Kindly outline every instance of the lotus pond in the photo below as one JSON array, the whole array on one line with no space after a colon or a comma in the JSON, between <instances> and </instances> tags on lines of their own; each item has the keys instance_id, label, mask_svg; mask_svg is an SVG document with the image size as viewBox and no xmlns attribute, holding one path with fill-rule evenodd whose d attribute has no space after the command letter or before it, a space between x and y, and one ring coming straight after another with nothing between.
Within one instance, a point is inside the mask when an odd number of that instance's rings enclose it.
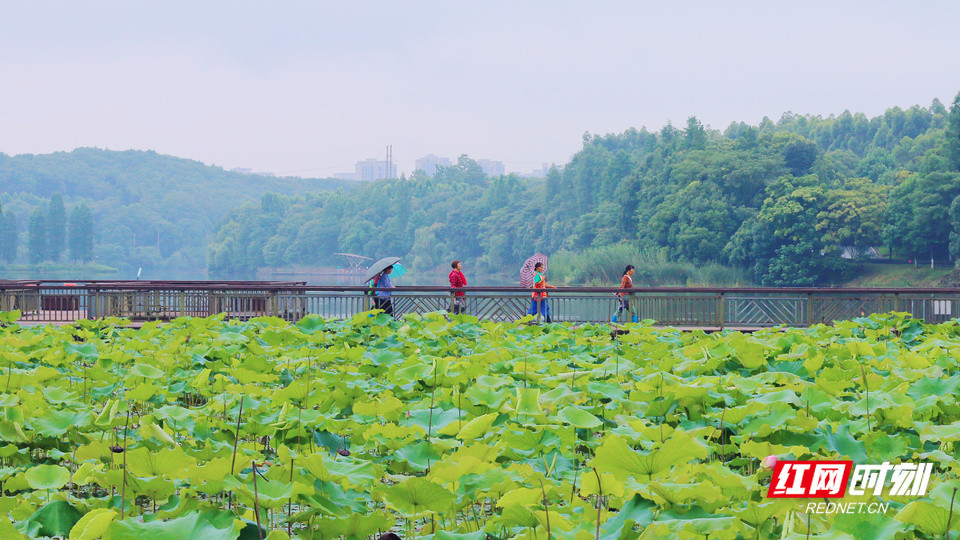
<instances>
[{"instance_id":1,"label":"lotus pond","mask_svg":"<svg viewBox=\"0 0 960 540\"><path fill-rule=\"evenodd\" d=\"M480 322L469 316L408 316L398 321L365 314L343 322L309 317L294 325L271 317L244 322L186 318L130 330L124 320L83 321L71 326L18 327L15 314L1 315L0 340L0 538L59 536L83 539L367 538L391 531L405 538L879 538L939 538L960 528L960 501L955 501L960 430L960 325L926 325L896 313L806 329L772 329L750 334L688 332L636 323L613 335L611 326ZM851 459L856 463L922 461L935 463L929 491L923 497L845 497L847 501L882 501L891 505L885 514L806 514L801 500L765 498L772 473L761 464L770 454L782 459Z\"/></svg>"}]
</instances>

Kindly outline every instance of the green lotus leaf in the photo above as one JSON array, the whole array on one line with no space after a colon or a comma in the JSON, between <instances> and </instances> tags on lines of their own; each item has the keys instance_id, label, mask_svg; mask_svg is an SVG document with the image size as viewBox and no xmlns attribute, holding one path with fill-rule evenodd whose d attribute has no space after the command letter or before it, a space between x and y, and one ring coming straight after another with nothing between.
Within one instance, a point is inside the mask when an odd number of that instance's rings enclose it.
<instances>
[{"instance_id":1,"label":"green lotus leaf","mask_svg":"<svg viewBox=\"0 0 960 540\"><path fill-rule=\"evenodd\" d=\"M78 404L78 396L76 393L60 387L54 387L52 388L44 388L40 390L49 403L58 404Z\"/></svg>"},{"instance_id":2,"label":"green lotus leaf","mask_svg":"<svg viewBox=\"0 0 960 540\"><path fill-rule=\"evenodd\" d=\"M425 441L421 441L414 444L408 444L394 452L395 459L405 461L414 469L420 471L424 471L429 468L432 463L436 463L440 458L440 454L433 445Z\"/></svg>"},{"instance_id":3,"label":"green lotus leaf","mask_svg":"<svg viewBox=\"0 0 960 540\"><path fill-rule=\"evenodd\" d=\"M142 422L139 432L144 439L154 439L161 443L175 446L177 444L171 436L163 428L152 422Z\"/></svg>"},{"instance_id":4,"label":"green lotus leaf","mask_svg":"<svg viewBox=\"0 0 960 540\"><path fill-rule=\"evenodd\" d=\"M175 422L178 426L186 423L194 418L194 412L189 409L183 407L167 405L154 410L153 414L156 418Z\"/></svg>"},{"instance_id":5,"label":"green lotus leaf","mask_svg":"<svg viewBox=\"0 0 960 540\"><path fill-rule=\"evenodd\" d=\"M749 501L746 507L741 509L732 511L741 521L750 525L755 528L758 528L773 517L785 513L796 506L792 501L780 499L768 502L763 502Z\"/></svg>"},{"instance_id":6,"label":"green lotus leaf","mask_svg":"<svg viewBox=\"0 0 960 540\"><path fill-rule=\"evenodd\" d=\"M599 470L613 473L619 479L649 477L675 465L688 462L695 459L705 459L709 452L701 441L683 432L675 432L660 448L646 452L639 452L630 447L621 436L608 436L597 451L592 464Z\"/></svg>"},{"instance_id":7,"label":"green lotus leaf","mask_svg":"<svg viewBox=\"0 0 960 540\"><path fill-rule=\"evenodd\" d=\"M394 373L394 377L399 384L407 384L428 378L432 379L433 367L432 363L423 362L422 359L417 359L417 362L398 370Z\"/></svg>"},{"instance_id":8,"label":"green lotus leaf","mask_svg":"<svg viewBox=\"0 0 960 540\"><path fill-rule=\"evenodd\" d=\"M495 516L490 522L496 525L506 527L526 527L531 528L540 526L540 522L535 514L529 509L525 507L517 505L511 505L503 510L499 516Z\"/></svg>"},{"instance_id":9,"label":"green lotus leaf","mask_svg":"<svg viewBox=\"0 0 960 540\"><path fill-rule=\"evenodd\" d=\"M543 503L543 496L541 490L527 487L521 487L512 490L502 495L496 503L496 506L502 508L508 508L512 506L517 506L527 508Z\"/></svg>"},{"instance_id":10,"label":"green lotus leaf","mask_svg":"<svg viewBox=\"0 0 960 540\"><path fill-rule=\"evenodd\" d=\"M838 453L842 457L847 457L851 459L856 463L867 463L867 457L864 443L855 439L850 433L850 427L847 425L837 426L835 432L827 430L822 431L823 440L825 441L825 447Z\"/></svg>"},{"instance_id":11,"label":"green lotus leaf","mask_svg":"<svg viewBox=\"0 0 960 540\"><path fill-rule=\"evenodd\" d=\"M109 526L118 514L114 510L103 508L99 508L93 510L82 516L69 532L69 540L94 540L103 536Z\"/></svg>"},{"instance_id":12,"label":"green lotus leaf","mask_svg":"<svg viewBox=\"0 0 960 540\"><path fill-rule=\"evenodd\" d=\"M734 517L705 517L696 519L690 518L666 519L656 521L647 526L639 537L641 540L667 538L691 538L706 537L724 540L734 540L743 536L743 525Z\"/></svg>"},{"instance_id":13,"label":"green lotus leaf","mask_svg":"<svg viewBox=\"0 0 960 540\"><path fill-rule=\"evenodd\" d=\"M424 409L409 411L409 417L405 420L401 421L401 425L413 425L421 427L426 432L431 432L435 434L452 423L456 423L463 412L456 409L451 409L445 410L438 408L434 408L431 415L431 409Z\"/></svg>"},{"instance_id":14,"label":"green lotus leaf","mask_svg":"<svg viewBox=\"0 0 960 540\"><path fill-rule=\"evenodd\" d=\"M66 501L53 501L46 504L29 517L27 521L40 524L39 534L43 536L59 536L66 537L77 522L81 519L82 515L80 511L75 507Z\"/></svg>"},{"instance_id":15,"label":"green lotus leaf","mask_svg":"<svg viewBox=\"0 0 960 540\"><path fill-rule=\"evenodd\" d=\"M196 459L188 455L181 448L163 448L156 451L143 447L139 447L127 451L127 466L132 474L142 478L161 476L168 478L174 478L181 470L196 464Z\"/></svg>"},{"instance_id":16,"label":"green lotus leaf","mask_svg":"<svg viewBox=\"0 0 960 540\"><path fill-rule=\"evenodd\" d=\"M71 343L66 345L65 350L69 353L75 354L87 361L97 359L99 356L96 346L92 343L87 343L77 344Z\"/></svg>"},{"instance_id":17,"label":"green lotus leaf","mask_svg":"<svg viewBox=\"0 0 960 540\"><path fill-rule=\"evenodd\" d=\"M651 523L654 519L656 506L652 501L642 498L639 494L635 494L618 512L604 522L601 528L601 538L605 540L620 540L636 526L645 527Z\"/></svg>"},{"instance_id":18,"label":"green lotus leaf","mask_svg":"<svg viewBox=\"0 0 960 540\"><path fill-rule=\"evenodd\" d=\"M0 312L0 324L5 325L9 325L13 324L20 318L22 314L20 310L15 310L9 311Z\"/></svg>"},{"instance_id":19,"label":"green lotus leaf","mask_svg":"<svg viewBox=\"0 0 960 540\"><path fill-rule=\"evenodd\" d=\"M67 484L70 480L70 471L63 467L56 465L37 465L26 471L24 475L28 484L31 488L41 490L58 489Z\"/></svg>"},{"instance_id":20,"label":"green lotus leaf","mask_svg":"<svg viewBox=\"0 0 960 540\"><path fill-rule=\"evenodd\" d=\"M164 521L154 521L146 523L138 522L133 517L121 521L115 520L111 523L103 536L104 540L135 540L146 538L153 540L183 540L187 539L222 540L235 540L238 536L242 527L231 512L210 512L203 514L196 512L190 512L180 517Z\"/></svg>"},{"instance_id":21,"label":"green lotus leaf","mask_svg":"<svg viewBox=\"0 0 960 540\"><path fill-rule=\"evenodd\" d=\"M5 516L0 516L0 538L12 540L24 540L30 537L18 530L10 520ZM35 527L39 527L38 523Z\"/></svg>"},{"instance_id":22,"label":"green lotus leaf","mask_svg":"<svg viewBox=\"0 0 960 540\"><path fill-rule=\"evenodd\" d=\"M287 503L291 498L295 498L300 494L305 494L312 491L302 483L292 482L267 481L259 477L255 487L252 479L240 485L239 492L241 496L241 501L249 507L253 507L255 498L261 507L272 509L278 508Z\"/></svg>"},{"instance_id":23,"label":"green lotus leaf","mask_svg":"<svg viewBox=\"0 0 960 540\"><path fill-rule=\"evenodd\" d=\"M443 513L449 509L456 500L456 496L441 486L429 480L419 477L413 477L379 491L380 497L391 506L407 516L417 516L427 512Z\"/></svg>"},{"instance_id":24,"label":"green lotus leaf","mask_svg":"<svg viewBox=\"0 0 960 540\"><path fill-rule=\"evenodd\" d=\"M27 439L20 423L6 420L0 420L0 440L12 443L25 443Z\"/></svg>"},{"instance_id":25,"label":"green lotus leaf","mask_svg":"<svg viewBox=\"0 0 960 540\"><path fill-rule=\"evenodd\" d=\"M378 474L375 465L371 462L347 458L333 459L326 459L320 458L322 462L322 468L318 466L309 469L319 480L339 482L349 486L358 486L367 485L377 478ZM311 463L316 464L318 455L308 457ZM325 471L327 476L321 476Z\"/></svg>"},{"instance_id":26,"label":"green lotus leaf","mask_svg":"<svg viewBox=\"0 0 960 540\"><path fill-rule=\"evenodd\" d=\"M572 390L566 385L561 385L549 391L541 393L540 402L552 409L556 409L562 406L573 404L578 401L580 394Z\"/></svg>"},{"instance_id":27,"label":"green lotus leaf","mask_svg":"<svg viewBox=\"0 0 960 540\"><path fill-rule=\"evenodd\" d=\"M950 531L960 531L960 520L954 516L951 522L949 509L928 501L920 500L909 503L896 514L895 519L903 523L915 526L918 530L933 537L939 537L945 535Z\"/></svg>"},{"instance_id":28,"label":"green lotus leaf","mask_svg":"<svg viewBox=\"0 0 960 540\"><path fill-rule=\"evenodd\" d=\"M141 479L133 491L138 495L142 495L154 500L165 500L176 494L176 487L171 479L160 477L154 477L147 479Z\"/></svg>"},{"instance_id":29,"label":"green lotus leaf","mask_svg":"<svg viewBox=\"0 0 960 540\"><path fill-rule=\"evenodd\" d=\"M94 481L97 475L101 473L104 467L102 463L90 461L88 462L83 462L74 474L71 480L75 485L86 485Z\"/></svg>"},{"instance_id":30,"label":"green lotus leaf","mask_svg":"<svg viewBox=\"0 0 960 540\"><path fill-rule=\"evenodd\" d=\"M457 434L457 438L467 441L482 439L488 432L493 423L498 417L499 413L489 413L475 418L464 424Z\"/></svg>"},{"instance_id":31,"label":"green lotus leaf","mask_svg":"<svg viewBox=\"0 0 960 540\"><path fill-rule=\"evenodd\" d=\"M297 329L306 334L313 334L317 332L325 330L327 327L327 321L320 316L311 314L306 316L298 322L295 325Z\"/></svg>"},{"instance_id":32,"label":"green lotus leaf","mask_svg":"<svg viewBox=\"0 0 960 540\"><path fill-rule=\"evenodd\" d=\"M165 375L164 371L148 364L142 363L137 363L127 372L128 376L137 377L142 377L148 379L157 379L162 377Z\"/></svg>"},{"instance_id":33,"label":"green lotus leaf","mask_svg":"<svg viewBox=\"0 0 960 540\"><path fill-rule=\"evenodd\" d=\"M641 494L655 501L665 500L671 507L692 502L699 502L708 507L714 506L719 502L726 499L722 491L707 480L696 483L652 482L642 487Z\"/></svg>"},{"instance_id":34,"label":"green lotus leaf","mask_svg":"<svg viewBox=\"0 0 960 540\"><path fill-rule=\"evenodd\" d=\"M928 425L923 427L920 431L920 440L925 442L930 441L939 443L943 442L960 440L960 422L956 422L948 425Z\"/></svg>"},{"instance_id":35,"label":"green lotus leaf","mask_svg":"<svg viewBox=\"0 0 960 540\"><path fill-rule=\"evenodd\" d=\"M754 338L747 338L741 335L735 335L730 336L728 344L733 350L733 355L745 368L753 370L765 365L767 361L767 353L774 349L771 346L761 342Z\"/></svg>"},{"instance_id":36,"label":"green lotus leaf","mask_svg":"<svg viewBox=\"0 0 960 540\"><path fill-rule=\"evenodd\" d=\"M90 423L90 415L86 412L82 412L78 413L67 410L61 411L48 410L43 412L43 415L38 418L34 418L29 421L30 425L37 434L48 437L57 437L62 435L72 428L84 427Z\"/></svg>"},{"instance_id":37,"label":"green lotus leaf","mask_svg":"<svg viewBox=\"0 0 960 540\"><path fill-rule=\"evenodd\" d=\"M469 387L463 395L472 403L476 405L483 405L495 409L499 409L502 404L509 398L510 390L506 388L499 388L477 384Z\"/></svg>"},{"instance_id":38,"label":"green lotus leaf","mask_svg":"<svg viewBox=\"0 0 960 540\"><path fill-rule=\"evenodd\" d=\"M514 408L517 414L533 416L541 415L542 411L539 400L540 396L540 390L535 388L516 388L516 400Z\"/></svg>"},{"instance_id":39,"label":"green lotus leaf","mask_svg":"<svg viewBox=\"0 0 960 540\"><path fill-rule=\"evenodd\" d=\"M558 413L557 418L564 423L579 428L594 428L604 424L601 420L592 414L577 407L573 406L567 406Z\"/></svg>"},{"instance_id":40,"label":"green lotus leaf","mask_svg":"<svg viewBox=\"0 0 960 540\"><path fill-rule=\"evenodd\" d=\"M340 518L323 518L315 521L318 530L326 537L334 538L342 536L349 540L360 540L377 533L389 531L395 524L395 518L388 513L383 511L375 511L368 513L355 513L348 517Z\"/></svg>"},{"instance_id":41,"label":"green lotus leaf","mask_svg":"<svg viewBox=\"0 0 960 540\"><path fill-rule=\"evenodd\" d=\"M479 531L464 533L458 533L443 531L439 531L433 534L417 537L423 540L484 540L488 537L483 531Z\"/></svg>"},{"instance_id":42,"label":"green lotus leaf","mask_svg":"<svg viewBox=\"0 0 960 540\"><path fill-rule=\"evenodd\" d=\"M614 497L615 500L624 496L627 490L625 483L609 472L596 472L589 470L582 473L580 481L580 495L584 497L597 495L601 495L609 497Z\"/></svg>"},{"instance_id":43,"label":"green lotus leaf","mask_svg":"<svg viewBox=\"0 0 960 540\"><path fill-rule=\"evenodd\" d=\"M857 513L840 513L833 519L832 529L849 534L857 540L882 540L896 538L898 533L905 533L903 523L883 514Z\"/></svg>"}]
</instances>

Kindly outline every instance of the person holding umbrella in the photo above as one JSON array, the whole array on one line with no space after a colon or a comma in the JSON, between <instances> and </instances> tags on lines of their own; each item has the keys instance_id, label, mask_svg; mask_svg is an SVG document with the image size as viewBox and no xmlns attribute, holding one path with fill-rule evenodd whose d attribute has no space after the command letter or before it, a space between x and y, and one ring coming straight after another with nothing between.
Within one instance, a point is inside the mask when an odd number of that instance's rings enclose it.
<instances>
[{"instance_id":1,"label":"person holding umbrella","mask_svg":"<svg viewBox=\"0 0 960 540\"><path fill-rule=\"evenodd\" d=\"M397 270L395 277L401 276L405 271L402 266L398 264L400 257L386 257L381 259L369 267L365 278L365 282L371 282L371 288L378 289L388 289L393 288L389 275ZM373 309L381 309L389 315L393 316L393 308L390 290L377 290L372 293L373 299Z\"/></svg>"},{"instance_id":2,"label":"person holding umbrella","mask_svg":"<svg viewBox=\"0 0 960 540\"><path fill-rule=\"evenodd\" d=\"M393 317L393 308L391 295L391 291L387 290L376 290L374 300L374 309L382 309L387 314ZM393 288L388 275L393 271L393 265L386 267L373 281L373 286L379 289L383 288L388 289Z\"/></svg>"},{"instance_id":3,"label":"person holding umbrella","mask_svg":"<svg viewBox=\"0 0 960 540\"><path fill-rule=\"evenodd\" d=\"M536 315L538 311L538 303L539 305L539 311L547 323L551 323L552 321L550 314L549 304L547 300L547 293L545 292L534 292L532 295L532 301L530 309L528 312L529 315ZM555 286L549 285L543 275L544 265L542 262L536 262L534 266L533 289L557 288Z\"/></svg>"}]
</instances>

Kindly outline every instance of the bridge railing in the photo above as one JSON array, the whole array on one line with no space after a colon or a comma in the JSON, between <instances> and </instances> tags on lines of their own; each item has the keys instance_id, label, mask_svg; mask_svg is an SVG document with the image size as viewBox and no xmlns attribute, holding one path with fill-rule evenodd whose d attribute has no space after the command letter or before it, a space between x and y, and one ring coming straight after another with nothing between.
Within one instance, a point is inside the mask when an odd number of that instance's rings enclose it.
<instances>
[{"instance_id":1,"label":"bridge railing","mask_svg":"<svg viewBox=\"0 0 960 540\"><path fill-rule=\"evenodd\" d=\"M20 310L23 322L70 322L85 318L122 317L138 321L167 320L182 316L206 316L222 313L231 318L247 319L260 316L275 316L294 321L310 313L329 318L347 318L373 308L369 287L309 286L296 282L190 282L116 281L86 282L0 281L0 311ZM785 325L800 327L892 311L902 311L929 322L941 322L960 316L960 289L718 288L636 288L626 291L631 311L619 313L618 320L650 319L664 325L705 328L757 328ZM609 322L618 311L620 289L603 287L562 287L547 290L552 320L560 322ZM525 315L530 307L532 290L515 287L464 287L466 312L484 320L513 321ZM395 287L391 291L395 315L451 310L454 292L449 287Z\"/></svg>"}]
</instances>

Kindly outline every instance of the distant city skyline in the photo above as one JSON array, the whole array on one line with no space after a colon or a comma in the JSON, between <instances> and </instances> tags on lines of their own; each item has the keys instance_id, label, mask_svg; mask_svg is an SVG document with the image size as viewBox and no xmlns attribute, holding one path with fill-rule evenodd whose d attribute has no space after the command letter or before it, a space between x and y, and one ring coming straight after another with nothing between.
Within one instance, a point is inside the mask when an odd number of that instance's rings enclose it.
<instances>
[{"instance_id":1,"label":"distant city skyline","mask_svg":"<svg viewBox=\"0 0 960 540\"><path fill-rule=\"evenodd\" d=\"M427 1L410 4L374 0L362 3L289 1L279 4L240 5L220 0L155 4L94 0L82 3L13 2L0 7L6 30L0 35L7 76L0 88L0 152L14 154L68 151L78 147L150 150L232 169L272 172L279 176L328 177L354 170L355 161L383 158L383 148L393 145L398 174L412 174L417 159L428 154L503 161L506 172L529 173L548 163L564 164L581 148L583 132L604 134L645 127L655 132L668 123L682 127L690 115L720 131L732 122L758 123L766 116L776 121L784 112L827 116L848 110L875 116L894 106L929 105L935 97L948 105L960 89L960 34L953 29L960 16L960 3L871 1L783 3L767 2L652 4L614 0L603 4L493 1L481 3Z\"/></svg>"}]
</instances>

